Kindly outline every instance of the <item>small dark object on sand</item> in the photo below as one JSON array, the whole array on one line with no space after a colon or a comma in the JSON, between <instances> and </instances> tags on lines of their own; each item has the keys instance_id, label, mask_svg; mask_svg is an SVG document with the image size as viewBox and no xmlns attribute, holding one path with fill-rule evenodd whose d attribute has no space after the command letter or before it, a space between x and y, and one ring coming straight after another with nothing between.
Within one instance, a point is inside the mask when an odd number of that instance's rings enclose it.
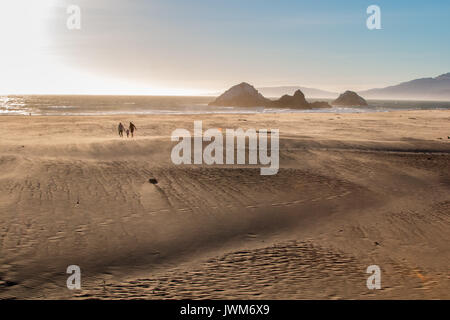
<instances>
[{"instance_id":1,"label":"small dark object on sand","mask_svg":"<svg viewBox=\"0 0 450 320\"><path fill-rule=\"evenodd\" d=\"M159 182L154 178L150 178L149 181L149 183L153 184L157 184Z\"/></svg>"},{"instance_id":2,"label":"small dark object on sand","mask_svg":"<svg viewBox=\"0 0 450 320\"><path fill-rule=\"evenodd\" d=\"M376 241L373 243L378 246L379 244L380 246L380 243Z\"/></svg>"},{"instance_id":3,"label":"small dark object on sand","mask_svg":"<svg viewBox=\"0 0 450 320\"><path fill-rule=\"evenodd\" d=\"M17 282L11 281L6 280L5 282L4 280L4 286L6 287L10 287L14 286L18 284Z\"/></svg>"}]
</instances>

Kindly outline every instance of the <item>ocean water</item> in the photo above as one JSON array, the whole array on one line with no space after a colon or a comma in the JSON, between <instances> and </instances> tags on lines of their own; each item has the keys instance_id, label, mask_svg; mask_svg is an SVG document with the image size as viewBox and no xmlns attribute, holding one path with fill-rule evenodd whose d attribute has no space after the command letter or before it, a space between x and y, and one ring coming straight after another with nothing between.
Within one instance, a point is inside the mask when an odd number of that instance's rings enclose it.
<instances>
[{"instance_id":1,"label":"ocean water","mask_svg":"<svg viewBox=\"0 0 450 320\"><path fill-rule=\"evenodd\" d=\"M25 95L21 96L0 96L0 115L102 115L129 114L200 114L223 113L243 113L247 114L258 113L300 113L305 112L338 113L377 112L383 112L397 110L450 110L450 102L419 101L368 100L369 106L348 108L336 107L325 109L304 110L282 109L258 107L251 108L233 107L212 107L207 104L214 99L213 97L145 96L96 96L88 95L84 96L68 95ZM330 100L320 99L324 101Z\"/></svg>"}]
</instances>

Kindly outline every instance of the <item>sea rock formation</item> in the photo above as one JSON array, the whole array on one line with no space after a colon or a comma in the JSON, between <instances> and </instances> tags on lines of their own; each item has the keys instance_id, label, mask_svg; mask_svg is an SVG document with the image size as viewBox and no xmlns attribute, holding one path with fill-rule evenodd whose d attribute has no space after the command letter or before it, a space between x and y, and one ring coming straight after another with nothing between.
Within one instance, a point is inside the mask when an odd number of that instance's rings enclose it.
<instances>
[{"instance_id":1,"label":"sea rock formation","mask_svg":"<svg viewBox=\"0 0 450 320\"><path fill-rule=\"evenodd\" d=\"M239 84L232 87L217 98L212 102L208 104L211 106L228 106L247 107L262 106L266 106L271 103L271 101L262 96L254 87L247 83L243 82Z\"/></svg>"},{"instance_id":2,"label":"sea rock formation","mask_svg":"<svg viewBox=\"0 0 450 320\"><path fill-rule=\"evenodd\" d=\"M335 100L331 103L332 105L339 106L366 106L368 105L365 99L360 96L355 92L351 91L346 91L346 92L342 94Z\"/></svg>"},{"instance_id":3,"label":"sea rock formation","mask_svg":"<svg viewBox=\"0 0 450 320\"><path fill-rule=\"evenodd\" d=\"M310 107L311 109L324 108L330 108L332 107L328 102L324 101L316 101L311 103L310 102Z\"/></svg>"},{"instance_id":4,"label":"sea rock formation","mask_svg":"<svg viewBox=\"0 0 450 320\"><path fill-rule=\"evenodd\" d=\"M304 95L301 90L297 90L293 95L283 95L280 99L273 101L264 97L254 87L247 83L244 82L235 86L234 86L225 92L212 102L208 104L211 106L226 106L249 107L257 107L280 108L302 109L323 108L332 107L326 102L316 102L310 103L306 100Z\"/></svg>"},{"instance_id":5,"label":"sea rock formation","mask_svg":"<svg viewBox=\"0 0 450 320\"><path fill-rule=\"evenodd\" d=\"M304 94L300 91L302 90L297 90L292 96L288 95L285 95L281 97L281 98L277 100L272 102L273 107L274 106L288 108L309 108L309 104L306 100Z\"/></svg>"},{"instance_id":6,"label":"sea rock formation","mask_svg":"<svg viewBox=\"0 0 450 320\"><path fill-rule=\"evenodd\" d=\"M321 101L310 103L308 102L305 97L301 90L297 90L292 96L288 95L282 96L279 100L273 101L270 106L273 107L278 107L296 109L306 109L323 108L332 107L326 102Z\"/></svg>"}]
</instances>

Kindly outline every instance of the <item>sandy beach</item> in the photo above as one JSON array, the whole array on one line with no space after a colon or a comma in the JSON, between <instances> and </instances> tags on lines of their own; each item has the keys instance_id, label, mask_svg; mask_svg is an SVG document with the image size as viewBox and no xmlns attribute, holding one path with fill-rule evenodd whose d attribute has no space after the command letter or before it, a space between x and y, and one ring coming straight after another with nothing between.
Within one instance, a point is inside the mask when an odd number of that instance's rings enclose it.
<instances>
[{"instance_id":1,"label":"sandy beach","mask_svg":"<svg viewBox=\"0 0 450 320\"><path fill-rule=\"evenodd\" d=\"M450 299L450 110L431 110L350 114L314 113L280 114L71 116L0 116L0 298L83 299L90 298L137 299ZM169 155L175 143L170 140L171 132L179 127L193 131L193 120L203 120L203 128L274 128L280 130L280 170L276 176L260 176L259 166L241 165L173 165ZM366 269L369 265L379 265L382 271L382 290L368 290ZM66 286L68 265L79 265L82 273L82 289L71 291ZM135 139L118 138L117 130L118 121L134 123L138 129ZM157 179L157 184L148 183L150 178Z\"/></svg>"}]
</instances>

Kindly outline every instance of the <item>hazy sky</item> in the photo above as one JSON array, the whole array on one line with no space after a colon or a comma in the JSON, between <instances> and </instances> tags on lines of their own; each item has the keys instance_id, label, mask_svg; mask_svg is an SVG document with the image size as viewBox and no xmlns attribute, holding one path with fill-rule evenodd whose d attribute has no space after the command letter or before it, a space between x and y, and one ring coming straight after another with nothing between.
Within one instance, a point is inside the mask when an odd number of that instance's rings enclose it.
<instances>
[{"instance_id":1,"label":"hazy sky","mask_svg":"<svg viewBox=\"0 0 450 320\"><path fill-rule=\"evenodd\" d=\"M315 1L287 0L267 1L261 0L43 0L0 0L0 93L91 93L114 94L195 94L220 91L239 82L246 81L257 86L298 85L340 91L347 89L357 90L388 85L420 77L436 76L450 71L450 1L378 0ZM367 7L373 4L380 6L382 30L368 30L366 26ZM66 26L68 15L66 11L69 3L81 7L81 30L68 30Z\"/></svg>"}]
</instances>

